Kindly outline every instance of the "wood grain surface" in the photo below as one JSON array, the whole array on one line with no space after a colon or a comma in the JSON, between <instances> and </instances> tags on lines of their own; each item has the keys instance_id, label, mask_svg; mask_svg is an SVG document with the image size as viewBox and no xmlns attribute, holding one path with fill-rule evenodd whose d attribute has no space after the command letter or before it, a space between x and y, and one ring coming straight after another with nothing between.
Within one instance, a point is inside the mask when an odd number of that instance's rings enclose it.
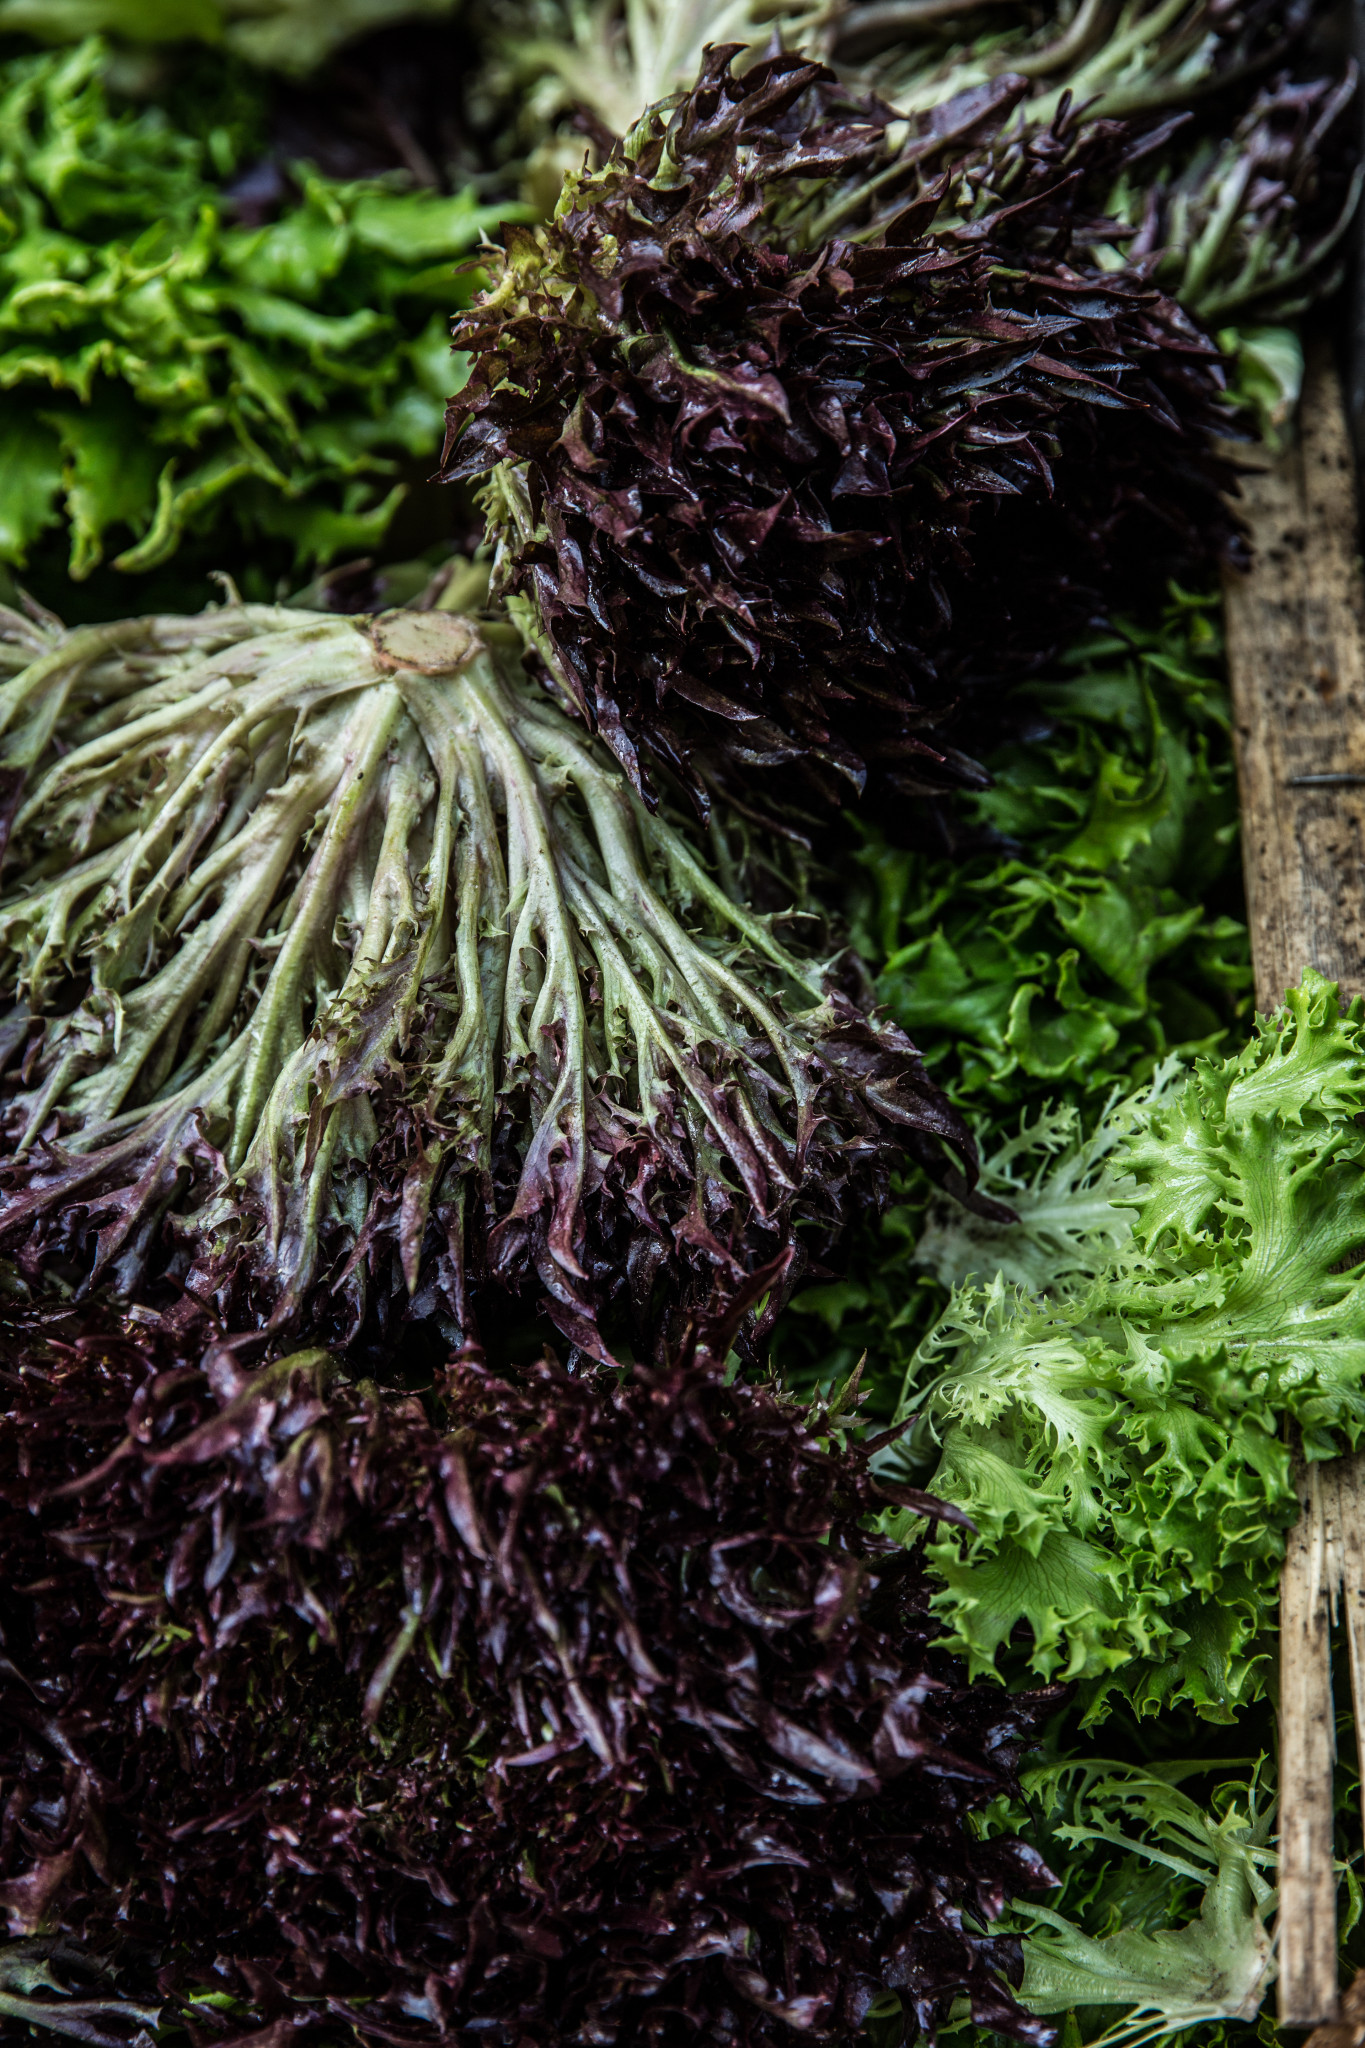
<instances>
[{"instance_id":1,"label":"wood grain surface","mask_svg":"<svg viewBox=\"0 0 1365 2048\"><path fill-rule=\"evenodd\" d=\"M1243 853L1259 1009L1273 1010L1309 963L1354 991L1365 990L1365 605L1358 555L1353 458L1337 373L1325 351L1310 361L1298 444L1270 468L1244 477L1242 506L1255 554L1250 575L1229 574L1226 587L1226 620L1243 822Z\"/></svg>"},{"instance_id":2,"label":"wood grain surface","mask_svg":"<svg viewBox=\"0 0 1365 2048\"><path fill-rule=\"evenodd\" d=\"M1347 1641L1354 1723L1357 1731L1365 1731L1365 1459L1358 1455L1330 1462L1338 1487L1337 1516L1341 1554L1340 1581L1340 1615ZM1361 1782L1362 1818L1365 1822L1365 1782Z\"/></svg>"},{"instance_id":3,"label":"wood grain surface","mask_svg":"<svg viewBox=\"0 0 1365 2048\"><path fill-rule=\"evenodd\" d=\"M1299 1474L1302 1516L1290 1534L1282 1578L1280 1629L1280 1935L1279 2016L1282 2024L1306 2026L1335 2018L1337 2009L1337 1932L1332 1803L1335 1734L1330 1671L1330 1610L1339 1558L1328 1538L1329 1518L1336 1536L1336 1468L1317 1464Z\"/></svg>"},{"instance_id":4,"label":"wood grain surface","mask_svg":"<svg viewBox=\"0 0 1365 2048\"><path fill-rule=\"evenodd\" d=\"M1242 505L1254 553L1251 573L1227 578L1225 610L1242 820L1243 855L1258 1009L1272 1012L1309 964L1341 983L1344 995L1365 992L1365 600L1358 549L1354 464L1340 386L1326 349L1309 361L1298 444L1276 462L1245 478ZM1289 1539L1281 1584L1279 2017L1284 2026L1314 2026L1338 2017L1336 1888L1333 1864L1332 1772L1335 1753L1330 1628L1339 1598L1346 1623L1358 1739L1365 1739L1365 1459L1354 1457L1300 1469L1301 1516Z\"/></svg>"}]
</instances>

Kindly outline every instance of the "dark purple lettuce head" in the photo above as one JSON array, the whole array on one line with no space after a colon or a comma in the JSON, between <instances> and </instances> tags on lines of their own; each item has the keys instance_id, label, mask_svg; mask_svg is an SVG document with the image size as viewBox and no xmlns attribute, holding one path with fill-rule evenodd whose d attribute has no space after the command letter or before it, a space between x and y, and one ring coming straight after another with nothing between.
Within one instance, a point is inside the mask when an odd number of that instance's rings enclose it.
<instances>
[{"instance_id":1,"label":"dark purple lettuce head","mask_svg":"<svg viewBox=\"0 0 1365 2048\"><path fill-rule=\"evenodd\" d=\"M1108 232L1090 216L1097 198L1153 144L1112 123L1001 132L1026 83L1007 76L909 122L794 55L779 55L735 78L718 48L692 91L647 113L598 173L570 181L547 228L510 228L495 288L455 328L474 369L449 411L444 477L482 479L501 577L554 692L601 731L640 789L668 768L704 803L715 786L751 787L753 768L787 768L823 800L861 789L870 767L910 794L972 774L946 734L976 746L999 684L1041 658L1135 574L1152 588L1206 565L1230 539L1210 431L1226 426L1218 353L1171 300L1128 269L1100 270L1086 252ZM951 724L953 704L986 690L984 706Z\"/></svg>"},{"instance_id":2,"label":"dark purple lettuce head","mask_svg":"<svg viewBox=\"0 0 1365 2048\"><path fill-rule=\"evenodd\" d=\"M907 2041L965 1997L977 2022L1040 2046L1052 2035L1017 2005L1018 1945L989 1931L1010 1894L1055 1881L1019 1840L977 1838L969 1817L1016 1784L1016 1763L1065 1689L1018 1696L975 1686L936 1648L919 1554L872 1532L888 1500L934 1520L956 1511L874 1479L842 1416L724 1376L740 1300L682 1356L659 1370L566 1372L550 1357L521 1377L498 1377L467 1353L419 1400L348 1382L320 1351L252 1366L242 1346L220 1341L192 1354L150 1328L12 1327L0 1373L0 1778L16 1823L0 1843L0 1899L16 1939L42 1927L112 1956L128 1996L174 2009L216 1991L225 2033L278 2022L281 2038L420 2044L751 2044L846 2038L886 1991L898 1996ZM196 2040L213 2040L212 2009L199 2002Z\"/></svg>"}]
</instances>

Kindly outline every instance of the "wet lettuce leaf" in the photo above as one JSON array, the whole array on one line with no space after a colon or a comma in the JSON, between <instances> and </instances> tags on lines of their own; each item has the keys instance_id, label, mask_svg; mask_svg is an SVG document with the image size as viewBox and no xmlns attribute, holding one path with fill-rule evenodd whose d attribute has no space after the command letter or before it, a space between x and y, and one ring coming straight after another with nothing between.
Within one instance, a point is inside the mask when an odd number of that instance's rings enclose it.
<instances>
[{"instance_id":1,"label":"wet lettuce leaf","mask_svg":"<svg viewBox=\"0 0 1365 2048\"><path fill-rule=\"evenodd\" d=\"M960 750L959 696L972 690L972 733L997 733L1005 688L1081 629L1142 564L1144 582L1204 573L1234 541L1222 497L1226 465L1213 440L1230 426L1218 352L1139 269L1093 262L1094 212L1122 166L1141 162L1146 142L1116 123L1035 131L1012 120L1026 82L1008 76L907 123L795 55L773 54L737 77L720 45L686 95L647 112L600 171L570 178L546 227L508 230L489 291L455 327L472 372L450 407L444 478L483 484L500 586L514 593L533 654L555 694L599 729L643 793L661 770L684 780L700 805L715 788L747 791L819 805L847 800L869 777L909 798L981 776Z\"/></svg>"},{"instance_id":2,"label":"wet lettuce leaf","mask_svg":"<svg viewBox=\"0 0 1365 2048\"><path fill-rule=\"evenodd\" d=\"M1126 2048L1220 2020L1253 2021L1276 1975L1276 1956L1270 1928L1276 1902L1275 1804L1265 1760L1130 1762L1110 1757L1075 1756L1031 1765L1022 1775L1021 1792L1036 1834L1063 1877L1058 1891L1046 1905L1020 1900L1012 1910L1013 1924L1025 1928L1022 2002L1038 2013L1085 2012L1084 2038ZM987 1821L1012 1825L1005 1801Z\"/></svg>"},{"instance_id":3,"label":"wet lettuce leaf","mask_svg":"<svg viewBox=\"0 0 1365 2048\"><path fill-rule=\"evenodd\" d=\"M1068 653L1057 678L1023 691L1034 732L990 757L993 786L955 806L964 851L951 859L896 848L879 832L863 830L857 932L865 954L881 961L877 990L899 1021L914 1030L955 1095L992 1123L1049 1100L1088 1103L1093 1115L1112 1086L1130 1085L1169 1051L1214 1045L1234 1021L1249 1014L1250 974L1246 931L1222 906L1239 907L1236 889L1237 810L1217 602L1175 591L1160 625L1088 635Z\"/></svg>"},{"instance_id":4,"label":"wet lettuce leaf","mask_svg":"<svg viewBox=\"0 0 1365 2048\"><path fill-rule=\"evenodd\" d=\"M960 92L988 90L997 79L1016 71L1029 81L1020 118L1045 129L1069 98L1085 122L1166 117L1139 169L1116 180L1103 211L1129 228L1131 238L1110 245L1108 261L1148 260L1164 287L1201 323L1284 321L1335 289L1344 268L1343 241L1361 190L1348 124L1357 83L1349 67L1317 77L1326 53L1308 39L1313 10L1306 0L1257 0L1231 11L1210 0L1177 7L1144 0L1126 9L1120 27L1099 7L997 16L985 34L969 6L916 20L901 10L851 10L833 24L830 40L840 67L911 115L932 110ZM1225 344L1235 353L1241 338L1234 332Z\"/></svg>"}]
</instances>

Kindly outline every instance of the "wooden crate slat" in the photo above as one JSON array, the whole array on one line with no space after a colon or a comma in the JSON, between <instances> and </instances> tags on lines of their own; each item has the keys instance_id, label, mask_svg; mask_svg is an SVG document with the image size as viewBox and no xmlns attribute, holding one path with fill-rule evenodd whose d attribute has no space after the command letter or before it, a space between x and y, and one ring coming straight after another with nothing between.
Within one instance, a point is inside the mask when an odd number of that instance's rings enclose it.
<instances>
[{"instance_id":1,"label":"wooden crate slat","mask_svg":"<svg viewBox=\"0 0 1365 2048\"><path fill-rule=\"evenodd\" d=\"M1358 1734L1365 1733L1365 1458L1358 1456L1336 1462L1341 1505L1340 1520L1342 1552L1340 1609L1348 1646L1353 1716ZM1361 1776L1362 1822L1365 1826L1365 1773Z\"/></svg>"},{"instance_id":2,"label":"wooden crate slat","mask_svg":"<svg viewBox=\"0 0 1365 2048\"><path fill-rule=\"evenodd\" d=\"M1226 621L1243 823L1243 854L1259 1008L1271 1011L1310 963L1354 992L1365 988L1365 602L1357 553L1354 465L1339 383L1328 354L1311 359L1298 444L1270 468L1244 478L1242 506L1256 555L1253 574L1226 579Z\"/></svg>"},{"instance_id":3,"label":"wooden crate slat","mask_svg":"<svg viewBox=\"0 0 1365 2048\"><path fill-rule=\"evenodd\" d=\"M1354 463L1339 382L1328 351L1310 356L1298 443L1274 464L1246 477L1242 504L1255 556L1252 575L1227 578L1225 614L1242 819L1243 853L1258 1009L1272 1012L1309 964L1341 984L1346 995L1365 991L1365 588L1359 563ZM1301 1515L1288 1544L1281 1585L1279 2015L1283 2025L1312 2026L1337 2019L1338 2007L1336 1913L1332 1828L1332 1780L1335 1752L1330 1639L1331 1610L1339 1598L1349 1652L1357 1737L1365 1742L1365 1459L1356 1457L1308 1467L1299 1473Z\"/></svg>"},{"instance_id":4,"label":"wooden crate slat","mask_svg":"<svg viewBox=\"0 0 1365 2048\"><path fill-rule=\"evenodd\" d=\"M1323 1468L1315 1464L1300 1475L1301 1518L1290 1534L1282 1576L1280 1628L1280 1719L1279 2016L1282 2024L1307 2026L1335 2017L1337 2005L1336 1884L1333 1863L1332 1783L1336 1747L1331 1686L1329 1594ZM1335 1474L1327 1475L1326 1488L1335 1493Z\"/></svg>"}]
</instances>

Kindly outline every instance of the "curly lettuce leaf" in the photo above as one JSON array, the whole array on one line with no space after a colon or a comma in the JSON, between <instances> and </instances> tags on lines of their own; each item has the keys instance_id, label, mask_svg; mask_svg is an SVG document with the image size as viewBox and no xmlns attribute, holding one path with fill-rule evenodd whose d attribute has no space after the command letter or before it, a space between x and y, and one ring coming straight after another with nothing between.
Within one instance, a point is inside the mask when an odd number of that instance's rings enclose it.
<instances>
[{"instance_id":1,"label":"curly lettuce leaf","mask_svg":"<svg viewBox=\"0 0 1365 2048\"><path fill-rule=\"evenodd\" d=\"M1094 635L1071 652L1059 678L1028 689L1037 733L991 758L992 788L961 800L966 848L947 857L897 849L861 826L857 940L866 958L881 961L877 991L960 1101L998 1130L1048 1101L1073 1102L1092 1120L1113 1088L1129 1089L1173 1051L1211 1051L1250 1011L1250 960L1235 887L1236 798L1216 602L1175 591L1161 626Z\"/></svg>"},{"instance_id":2,"label":"curly lettuce leaf","mask_svg":"<svg viewBox=\"0 0 1365 2048\"><path fill-rule=\"evenodd\" d=\"M206 534L228 520L245 540L285 542L298 570L380 544L406 490L405 473L440 449L445 402L465 372L448 347L448 316L468 299L478 276L458 267L507 209L480 204L471 193L411 191L390 179L338 182L297 167L298 195L268 226L235 225L212 178L210 146L159 111L113 112L103 82L107 49L93 37L69 50L0 62L0 410L9 458L0 491L0 560L21 568L52 529L67 529L69 575L82 581L107 557L123 572L142 573L169 562L189 534Z\"/></svg>"},{"instance_id":3,"label":"curly lettuce leaf","mask_svg":"<svg viewBox=\"0 0 1365 2048\"><path fill-rule=\"evenodd\" d=\"M997 1190L1021 1182L1019 1222L995 1229L976 1217L957 1235L940 1215L920 1245L945 1277L967 1273L909 1370L901 1409L919 1408L910 1455L921 1478L936 1455L931 1488L967 1510L977 1531L963 1543L943 1535L930 1551L944 1584L934 1604L976 1674L1003 1670L1016 1655L1041 1674L1082 1680L1095 1719L1118 1684L1143 1714L1184 1699L1210 1720L1226 1720L1261 1688L1286 1530L1297 1512L1285 1421L1293 1420L1307 1456L1328 1456L1357 1441L1365 1424L1365 1139L1365 1004L1341 1010L1336 986L1310 971L1244 1048L1111 1106L1096 1138L1049 1155L1057 1125L1043 1128L1035 1174L1021 1173L1018 1147L986 1183ZM1052 1217L1075 1192L1078 1224L1070 1247L1054 1219L1041 1237L1036 1216ZM1110 1213L1094 1218L1097 1191Z\"/></svg>"},{"instance_id":4,"label":"curly lettuce leaf","mask_svg":"<svg viewBox=\"0 0 1365 2048\"><path fill-rule=\"evenodd\" d=\"M1123 1132L1120 1119L1107 1115L1087 1137L1074 1105L1064 1104L1044 1110L1003 1143L983 1165L980 1192L1013 1211L1014 1220L1008 1225L938 1194L930 1200L915 1256L945 1287L958 1287L973 1274L993 1274L1038 1293L1065 1275L1091 1274L1131 1237L1136 1178L1113 1166L1112 1156ZM1158 1088L1165 1085L1176 1064L1173 1060L1159 1070Z\"/></svg>"}]
</instances>

